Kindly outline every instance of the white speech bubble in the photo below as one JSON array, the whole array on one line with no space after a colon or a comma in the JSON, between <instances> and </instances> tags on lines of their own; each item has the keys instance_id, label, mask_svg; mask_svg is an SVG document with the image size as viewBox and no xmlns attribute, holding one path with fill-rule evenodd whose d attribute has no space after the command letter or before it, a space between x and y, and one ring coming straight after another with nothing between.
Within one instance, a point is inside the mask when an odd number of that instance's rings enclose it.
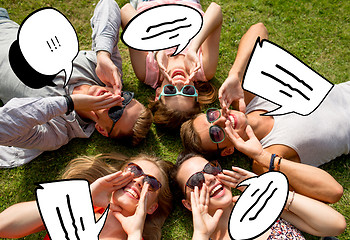
<instances>
[{"instance_id":1,"label":"white speech bubble","mask_svg":"<svg viewBox=\"0 0 350 240\"><path fill-rule=\"evenodd\" d=\"M280 172L268 172L259 176L247 179L239 184L238 186L248 186L239 198L232 210L229 221L229 234L232 239L252 239L258 237L269 229L276 221L282 212L288 197L288 181L285 175Z\"/></svg>"},{"instance_id":2,"label":"white speech bubble","mask_svg":"<svg viewBox=\"0 0 350 240\"><path fill-rule=\"evenodd\" d=\"M304 116L308 115L317 109L317 108L332 89L334 85L286 50L271 42L265 39L260 43L259 37L257 40L244 75L242 86L244 90L251 92L263 98L280 106L276 109L263 115L267 115L272 116L277 115L281 115L294 112Z\"/></svg>"},{"instance_id":3,"label":"white speech bubble","mask_svg":"<svg viewBox=\"0 0 350 240\"><path fill-rule=\"evenodd\" d=\"M166 49L173 47L177 47L172 56L174 56L181 52L199 32L201 30L203 22L203 18L200 12L196 9L185 5L167 4L165 5L156 6L142 12L129 21L121 36L122 41L129 47L137 50L146 51L152 51Z\"/></svg>"},{"instance_id":4,"label":"white speech bubble","mask_svg":"<svg viewBox=\"0 0 350 240\"><path fill-rule=\"evenodd\" d=\"M65 83L66 86L71 76L73 67L72 62L78 54L79 46L77 35L72 25L64 15L54 8L43 8L34 12L27 17L21 25L18 34L19 45L24 57L30 66L39 73L46 75L55 75L64 70L66 76Z\"/></svg>"},{"instance_id":5,"label":"white speech bubble","mask_svg":"<svg viewBox=\"0 0 350 240\"><path fill-rule=\"evenodd\" d=\"M36 190L37 203L43 221L51 240L73 239L88 240L97 240L106 220L109 207L106 206L106 209L96 224L91 197L89 185L86 180L63 180L61 181L42 183L39 186Z\"/></svg>"}]
</instances>

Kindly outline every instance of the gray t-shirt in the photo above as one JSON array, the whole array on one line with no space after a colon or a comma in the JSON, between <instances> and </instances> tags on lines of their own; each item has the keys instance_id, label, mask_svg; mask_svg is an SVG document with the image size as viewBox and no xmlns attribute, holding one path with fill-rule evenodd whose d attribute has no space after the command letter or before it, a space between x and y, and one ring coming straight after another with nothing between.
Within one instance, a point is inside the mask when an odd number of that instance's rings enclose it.
<instances>
[{"instance_id":1,"label":"gray t-shirt","mask_svg":"<svg viewBox=\"0 0 350 240\"><path fill-rule=\"evenodd\" d=\"M274 145L285 145L295 150L303 163L314 166L319 166L330 161L343 154L349 154L350 148L350 82L335 85L329 94L317 109L309 115L303 116L294 113L278 116L274 116L274 125L270 133L260 141L264 148ZM257 96L247 105L247 114L256 110L263 110L270 111L275 109L279 106Z\"/></svg>"}]
</instances>

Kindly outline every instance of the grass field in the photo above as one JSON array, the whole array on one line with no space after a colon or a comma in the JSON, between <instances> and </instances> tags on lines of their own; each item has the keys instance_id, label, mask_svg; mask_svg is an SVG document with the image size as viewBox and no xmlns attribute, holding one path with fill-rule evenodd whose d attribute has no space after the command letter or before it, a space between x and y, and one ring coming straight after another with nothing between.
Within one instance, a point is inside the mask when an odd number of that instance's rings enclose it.
<instances>
[{"instance_id":1,"label":"grass field","mask_svg":"<svg viewBox=\"0 0 350 240\"><path fill-rule=\"evenodd\" d=\"M264 22L269 32L270 40L286 49L333 83L338 83L348 81L350 76L350 1L308 0L297 1L267 0L218 0L217 3L222 6L224 21L221 38L219 63L216 76L212 81L217 88L225 79L235 57L240 38L251 25L258 22ZM92 155L105 152L121 152L130 156L135 155L141 152L153 154L166 160L174 162L182 147L178 133L171 133L157 129L153 125L149 137L139 146L133 149L119 142L107 139L96 133L89 139L76 139L56 151L45 153L25 166L14 169L0 169L0 212L15 203L34 199L35 183L56 179L69 160L82 155ZM93 13L97 0L52 0L48 1L40 0L28 0L24 1L10 0L0 0L0 6L7 9L12 20L21 23L28 14L37 9L49 6L59 9L70 21L76 30L79 39L80 49L91 49L91 32L89 21ZM321 167L338 180L344 188L344 195L340 201L332 206L343 214L350 224L350 156L343 156ZM190 239L192 232L191 215L180 206L176 205L174 210L164 226L163 239ZM135 92L136 98L146 105L154 94L154 90L139 82L134 75L126 47L120 42L121 53L123 58L124 88ZM238 153L233 155L223 160L224 166L228 167L233 164L250 169L249 159ZM346 240L350 239L350 227L338 239ZM22 239L41 239L44 233L38 233ZM211 1L202 1L205 10ZM124 5L127 1L118 1L119 6ZM320 239L308 235L306 239ZM217 102L212 106L218 106Z\"/></svg>"}]
</instances>

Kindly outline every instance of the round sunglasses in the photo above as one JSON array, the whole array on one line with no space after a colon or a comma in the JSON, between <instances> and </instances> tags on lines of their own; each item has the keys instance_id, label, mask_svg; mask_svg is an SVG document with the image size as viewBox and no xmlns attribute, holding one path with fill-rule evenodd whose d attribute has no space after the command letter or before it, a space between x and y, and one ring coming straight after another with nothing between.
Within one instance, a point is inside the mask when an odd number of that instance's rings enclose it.
<instances>
[{"instance_id":1,"label":"round sunglasses","mask_svg":"<svg viewBox=\"0 0 350 240\"><path fill-rule=\"evenodd\" d=\"M194 174L190 176L190 177L187 181L185 187L185 194L186 192L186 187L193 189L194 189L196 185L200 190L205 180L204 173L210 174L215 176L222 172L222 169L220 165L217 160L209 162L204 166L204 167L202 171L194 173Z\"/></svg>"},{"instance_id":2,"label":"round sunglasses","mask_svg":"<svg viewBox=\"0 0 350 240\"><path fill-rule=\"evenodd\" d=\"M128 164L124 170L124 171L128 171L134 173L134 178L137 178L141 176L144 176L143 181L143 183L146 182L149 184L149 191L156 191L161 188L162 185L161 184L156 178L150 175L144 173L141 167L136 164L131 162L132 163L128 163Z\"/></svg>"},{"instance_id":3,"label":"round sunglasses","mask_svg":"<svg viewBox=\"0 0 350 240\"><path fill-rule=\"evenodd\" d=\"M198 94L194 86L192 85L187 85L183 86L181 90L179 92L178 90L175 86L171 84L168 84L164 86L160 95L159 96L159 101L162 95L163 96L171 96L180 95L190 97L196 97L196 101L197 100Z\"/></svg>"},{"instance_id":4,"label":"round sunglasses","mask_svg":"<svg viewBox=\"0 0 350 240\"><path fill-rule=\"evenodd\" d=\"M122 106L115 106L109 109L108 114L108 115L113 122L113 124L108 134L109 137L111 134L117 121L121 118L123 113L126 106L130 103L134 96L134 92L124 91L121 93L121 97L125 98L124 99L122 102Z\"/></svg>"},{"instance_id":5,"label":"round sunglasses","mask_svg":"<svg viewBox=\"0 0 350 240\"><path fill-rule=\"evenodd\" d=\"M217 144L218 149L218 144L225 140L225 132L221 127L216 125L212 125L209 129L209 135L212 142ZM215 108L208 108L206 112L206 117L208 122L211 123L215 122L215 121L221 117L221 112L219 109Z\"/></svg>"}]
</instances>

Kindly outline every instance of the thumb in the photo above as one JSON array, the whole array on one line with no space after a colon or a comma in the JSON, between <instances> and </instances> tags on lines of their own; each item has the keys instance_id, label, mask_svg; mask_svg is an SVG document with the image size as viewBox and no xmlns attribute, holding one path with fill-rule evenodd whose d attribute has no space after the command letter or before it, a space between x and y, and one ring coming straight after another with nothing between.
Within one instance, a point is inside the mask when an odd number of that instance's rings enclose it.
<instances>
[{"instance_id":1,"label":"thumb","mask_svg":"<svg viewBox=\"0 0 350 240\"><path fill-rule=\"evenodd\" d=\"M232 199L233 203L236 203L238 200L240 196L238 195L235 196L234 195Z\"/></svg>"},{"instance_id":2,"label":"thumb","mask_svg":"<svg viewBox=\"0 0 350 240\"><path fill-rule=\"evenodd\" d=\"M213 218L215 222L219 222L220 219L223 213L223 210L222 209L218 209L215 213L213 217Z\"/></svg>"}]
</instances>

